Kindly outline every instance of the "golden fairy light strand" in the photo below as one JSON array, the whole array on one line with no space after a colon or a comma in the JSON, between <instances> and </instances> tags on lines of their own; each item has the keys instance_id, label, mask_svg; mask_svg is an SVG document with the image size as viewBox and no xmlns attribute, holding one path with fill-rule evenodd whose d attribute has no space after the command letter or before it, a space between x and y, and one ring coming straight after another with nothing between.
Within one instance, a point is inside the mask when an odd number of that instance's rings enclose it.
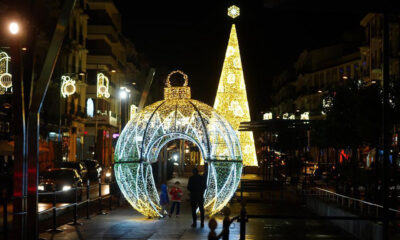
<instances>
[{"instance_id":1,"label":"golden fairy light strand","mask_svg":"<svg viewBox=\"0 0 400 240\"><path fill-rule=\"evenodd\" d=\"M203 157L209 164L207 187L205 194L205 204L207 212L212 215L221 210L233 195L239 183L242 169L242 155L239 140L235 132L228 122L211 107L203 103L190 98L190 90L189 86L184 86L186 94L179 94L171 96L166 94L164 100L153 103L134 115L123 130L117 142L115 154L115 175L119 186L125 197L134 209L146 216L154 217L161 216L161 208L159 204L159 199L152 174L151 163L156 162L160 151L168 142L177 139L184 139L195 143L199 148ZM166 89L171 88L171 93L180 92L175 89L183 87L170 87L166 82Z\"/></svg>"}]
</instances>

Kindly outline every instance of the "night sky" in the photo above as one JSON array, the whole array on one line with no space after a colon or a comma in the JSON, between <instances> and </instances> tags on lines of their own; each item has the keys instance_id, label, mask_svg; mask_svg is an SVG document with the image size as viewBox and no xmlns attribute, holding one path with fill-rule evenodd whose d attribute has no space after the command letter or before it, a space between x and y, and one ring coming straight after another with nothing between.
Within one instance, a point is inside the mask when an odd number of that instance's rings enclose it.
<instances>
[{"instance_id":1,"label":"night sky","mask_svg":"<svg viewBox=\"0 0 400 240\"><path fill-rule=\"evenodd\" d=\"M233 2L218 0L209 3L198 1L175 2L171 1L151 2L116 0L116 4L122 15L123 32L135 45L138 52L146 56L151 66L169 71L180 69L189 75L189 83L192 88L192 97L208 104L213 105L230 31L232 20L226 15L227 9ZM250 0L246 1L233 1L241 10L241 16L235 20L237 29L247 90L252 118L260 118L260 111L266 110L271 104L270 97L273 93L271 89L272 77L293 64L301 52L305 49L312 49L346 41L353 41L362 40L363 33L359 23L365 14L352 11L344 12L309 10L278 10L266 8L263 1ZM193 3L199 4L194 7Z\"/></svg>"}]
</instances>

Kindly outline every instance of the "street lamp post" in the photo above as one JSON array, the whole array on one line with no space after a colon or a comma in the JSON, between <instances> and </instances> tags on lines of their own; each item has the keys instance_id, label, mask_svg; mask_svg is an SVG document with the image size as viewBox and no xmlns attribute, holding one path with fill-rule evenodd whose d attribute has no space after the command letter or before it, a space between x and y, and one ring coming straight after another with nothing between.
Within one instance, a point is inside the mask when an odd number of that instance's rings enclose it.
<instances>
[{"instance_id":1,"label":"street lamp post","mask_svg":"<svg viewBox=\"0 0 400 240\"><path fill-rule=\"evenodd\" d=\"M121 104L121 121L120 132L122 131L125 126L126 122L126 120L128 100L130 97L130 91L128 88L124 87L120 87L119 98L120 96Z\"/></svg>"},{"instance_id":2,"label":"street lamp post","mask_svg":"<svg viewBox=\"0 0 400 240\"><path fill-rule=\"evenodd\" d=\"M11 49L11 57L14 61L11 67L13 85L14 132L14 166L13 219L13 239L38 239L38 233L37 196L38 177L39 133L40 112L48 87L62 44L71 13L76 0L68 0L63 3L62 10L57 22L43 65L35 85L34 92L31 93L31 89L33 76L35 37L36 26L33 17L38 8L38 4L31 0L23 3L20 1L16 1L13 9L17 16L27 16L29 17L19 18L25 21L10 21L6 29L6 36L9 36ZM22 39L26 45L23 49L21 47ZM22 55L21 49L24 53L23 58Z\"/></svg>"},{"instance_id":3,"label":"street lamp post","mask_svg":"<svg viewBox=\"0 0 400 240\"><path fill-rule=\"evenodd\" d=\"M9 24L8 28L10 39L10 53L12 61L11 68L13 87L13 107L14 117L13 121L14 127L14 156L13 195L13 237L16 239L24 239L26 236L26 214L27 210L26 206L27 194L27 177L26 146L26 124L24 100L24 88L20 46L20 41L19 26L17 22L14 21Z\"/></svg>"}]
</instances>

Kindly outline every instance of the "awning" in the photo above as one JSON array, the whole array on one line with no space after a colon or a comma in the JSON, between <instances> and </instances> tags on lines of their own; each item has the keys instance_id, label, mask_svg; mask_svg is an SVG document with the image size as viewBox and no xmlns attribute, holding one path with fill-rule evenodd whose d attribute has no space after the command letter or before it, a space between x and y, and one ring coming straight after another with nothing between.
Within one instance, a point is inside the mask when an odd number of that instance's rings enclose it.
<instances>
[{"instance_id":1,"label":"awning","mask_svg":"<svg viewBox=\"0 0 400 240\"><path fill-rule=\"evenodd\" d=\"M13 155L14 147L14 146L10 144L11 143L6 140L0 140L0 155L4 156Z\"/></svg>"}]
</instances>

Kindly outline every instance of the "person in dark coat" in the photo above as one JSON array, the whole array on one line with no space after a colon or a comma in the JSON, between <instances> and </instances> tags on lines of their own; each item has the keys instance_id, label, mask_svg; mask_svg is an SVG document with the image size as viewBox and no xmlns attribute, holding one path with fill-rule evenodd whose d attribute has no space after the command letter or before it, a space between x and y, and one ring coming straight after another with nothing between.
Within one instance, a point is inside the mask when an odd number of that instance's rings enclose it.
<instances>
[{"instance_id":1,"label":"person in dark coat","mask_svg":"<svg viewBox=\"0 0 400 240\"><path fill-rule=\"evenodd\" d=\"M196 211L198 207L200 211L201 225L201 227L204 227L204 193L206 189L206 180L204 176L199 175L198 169L196 168L195 168L192 170L194 175L189 178L187 189L190 191L190 196L192 212L192 216L193 222L192 227L196 227L197 225L197 216Z\"/></svg>"},{"instance_id":2,"label":"person in dark coat","mask_svg":"<svg viewBox=\"0 0 400 240\"><path fill-rule=\"evenodd\" d=\"M162 217L164 217L167 213L167 208L169 203L168 188L166 184L162 184L161 187L160 199L161 211Z\"/></svg>"}]
</instances>

